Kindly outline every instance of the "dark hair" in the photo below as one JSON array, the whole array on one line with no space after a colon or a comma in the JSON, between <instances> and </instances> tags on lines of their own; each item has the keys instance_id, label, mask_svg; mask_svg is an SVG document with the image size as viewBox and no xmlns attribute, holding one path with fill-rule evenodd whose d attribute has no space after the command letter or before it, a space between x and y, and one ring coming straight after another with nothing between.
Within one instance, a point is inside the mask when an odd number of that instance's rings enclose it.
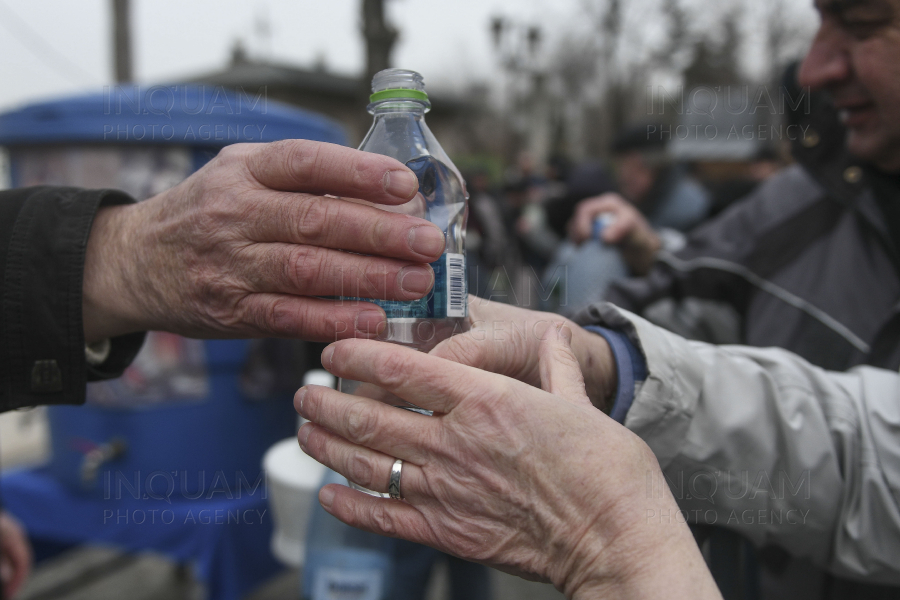
<instances>
[{"instance_id":1,"label":"dark hair","mask_svg":"<svg viewBox=\"0 0 900 600\"><path fill-rule=\"evenodd\" d=\"M663 126L658 123L644 123L644 124L628 126L617 134L612 143L612 153L619 154L633 151L646 152L660 152L665 150L667 143L663 135Z\"/></svg>"}]
</instances>

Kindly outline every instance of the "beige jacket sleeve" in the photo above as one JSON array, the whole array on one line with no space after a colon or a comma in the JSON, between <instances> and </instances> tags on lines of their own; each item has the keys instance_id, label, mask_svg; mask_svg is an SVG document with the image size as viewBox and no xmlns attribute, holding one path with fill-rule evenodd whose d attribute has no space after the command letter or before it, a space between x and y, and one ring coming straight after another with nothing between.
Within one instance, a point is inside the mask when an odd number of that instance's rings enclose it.
<instances>
[{"instance_id":1,"label":"beige jacket sleeve","mask_svg":"<svg viewBox=\"0 0 900 600\"><path fill-rule=\"evenodd\" d=\"M845 373L825 372L784 349L712 345L684 340L610 304L600 304L583 313L581 321L602 324L627 332L646 357L649 376L637 392L625 425L643 438L654 451L666 476L664 483L647 476L646 494L658 494L667 483L683 509L677 515L647 514L647 520L681 519L724 526L740 532L758 545L776 543L797 556L807 557L837 575L900 586L900 373L862 366Z\"/></svg>"}]
</instances>

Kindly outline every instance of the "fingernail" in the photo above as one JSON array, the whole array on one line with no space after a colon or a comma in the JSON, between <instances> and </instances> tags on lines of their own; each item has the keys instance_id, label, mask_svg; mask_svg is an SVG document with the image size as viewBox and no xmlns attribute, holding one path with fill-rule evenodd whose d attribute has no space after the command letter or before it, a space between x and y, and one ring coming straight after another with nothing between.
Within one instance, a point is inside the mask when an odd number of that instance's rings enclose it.
<instances>
[{"instance_id":1,"label":"fingernail","mask_svg":"<svg viewBox=\"0 0 900 600\"><path fill-rule=\"evenodd\" d=\"M380 334L386 326L386 320L385 313L380 310L366 310L361 312L357 315L355 328L357 332L367 335Z\"/></svg>"},{"instance_id":2,"label":"fingernail","mask_svg":"<svg viewBox=\"0 0 900 600\"><path fill-rule=\"evenodd\" d=\"M405 199L411 199L418 190L419 185L416 177L412 172L403 170L387 171L383 178L383 187L385 192L394 196Z\"/></svg>"},{"instance_id":3,"label":"fingernail","mask_svg":"<svg viewBox=\"0 0 900 600\"><path fill-rule=\"evenodd\" d=\"M566 325L561 325L559 332L560 337L569 345L571 345L572 338L573 334L572 330Z\"/></svg>"},{"instance_id":4,"label":"fingernail","mask_svg":"<svg viewBox=\"0 0 900 600\"><path fill-rule=\"evenodd\" d=\"M333 488L329 487L325 487L320 490L319 495L319 499L321 504L326 510L330 510L334 499L335 495Z\"/></svg>"},{"instance_id":5,"label":"fingernail","mask_svg":"<svg viewBox=\"0 0 900 600\"><path fill-rule=\"evenodd\" d=\"M398 273L398 283L401 289L408 293L421 296L428 292L431 288L433 283L433 272L429 267L415 266L405 267Z\"/></svg>"},{"instance_id":6,"label":"fingernail","mask_svg":"<svg viewBox=\"0 0 900 600\"><path fill-rule=\"evenodd\" d=\"M303 412L303 404L309 390L305 387L301 387L295 395L294 400L294 407L298 414L306 418Z\"/></svg>"},{"instance_id":7,"label":"fingernail","mask_svg":"<svg viewBox=\"0 0 900 600\"><path fill-rule=\"evenodd\" d=\"M332 365L331 365L334 352L334 348L333 345L328 345L323 351L321 357L321 363L325 368L330 370Z\"/></svg>"},{"instance_id":8,"label":"fingernail","mask_svg":"<svg viewBox=\"0 0 900 600\"><path fill-rule=\"evenodd\" d=\"M443 233L436 227L426 225L413 228L409 231L408 238L408 244L413 251L424 256L436 258L440 256L443 252L446 244Z\"/></svg>"},{"instance_id":9,"label":"fingernail","mask_svg":"<svg viewBox=\"0 0 900 600\"><path fill-rule=\"evenodd\" d=\"M307 451L307 445L308 439L312 429L312 426L307 423L303 425L300 429L298 433L298 441L301 448L306 454Z\"/></svg>"}]
</instances>

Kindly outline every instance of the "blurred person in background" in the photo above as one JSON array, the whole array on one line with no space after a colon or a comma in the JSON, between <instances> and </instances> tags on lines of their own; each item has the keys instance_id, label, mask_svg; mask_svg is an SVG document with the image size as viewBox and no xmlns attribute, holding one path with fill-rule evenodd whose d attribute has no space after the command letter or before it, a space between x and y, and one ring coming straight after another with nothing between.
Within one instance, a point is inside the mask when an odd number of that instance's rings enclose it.
<instances>
[{"instance_id":1,"label":"blurred person in background","mask_svg":"<svg viewBox=\"0 0 900 600\"><path fill-rule=\"evenodd\" d=\"M506 220L501 202L491 191L490 180L486 171L478 170L468 173L464 176L469 194L469 215L467 223L466 243L469 292L480 297L485 297L498 290L491 288L496 277L507 278L508 267L521 262L518 249L510 232L507 227Z\"/></svg>"},{"instance_id":2,"label":"blurred person in background","mask_svg":"<svg viewBox=\"0 0 900 600\"><path fill-rule=\"evenodd\" d=\"M722 181L707 182L711 197L710 217L716 216L737 201L742 199L754 191L758 186L787 165L789 161L785 159L785 155L790 151L786 148L782 149L782 145L767 144L760 147L746 166L744 173L739 177L729 178ZM783 146L787 146L786 140Z\"/></svg>"},{"instance_id":3,"label":"blurred person in background","mask_svg":"<svg viewBox=\"0 0 900 600\"><path fill-rule=\"evenodd\" d=\"M554 252L559 240L548 225L544 206L548 199L558 194L562 184L558 179L550 179L547 173L539 171L530 152L521 152L518 158L517 167L509 179L510 205L516 209L514 215L515 220L514 231L520 245L526 263L535 272L540 272ZM555 167L548 168L556 178L561 175Z\"/></svg>"},{"instance_id":4,"label":"blurred person in background","mask_svg":"<svg viewBox=\"0 0 900 600\"><path fill-rule=\"evenodd\" d=\"M656 228L669 228L686 232L703 220L707 215L709 208L709 193L690 175L684 166L673 163L666 150L670 138L660 124L643 124L623 130L614 142L612 149L617 184L622 197L638 208L652 226Z\"/></svg>"},{"instance_id":5,"label":"blurred person in background","mask_svg":"<svg viewBox=\"0 0 900 600\"><path fill-rule=\"evenodd\" d=\"M646 274L653 261L645 259L649 251L653 254L671 234L656 235L656 230L684 232L701 222L709 212L710 200L707 191L690 175L685 167L673 163L666 153L667 139L663 126L646 124L627 128L617 138L612 146L617 186L621 194L611 192L587 199L577 205L567 241L559 247L553 260L542 277L544 287L559 287L558 306L544 306L565 314L574 314L588 305L601 299L610 283L628 276ZM601 216L604 220L602 227L597 221Z\"/></svg>"},{"instance_id":6,"label":"blurred person in background","mask_svg":"<svg viewBox=\"0 0 900 600\"><path fill-rule=\"evenodd\" d=\"M551 194L557 194L563 185L558 181L550 180L538 170L530 153L521 151L514 167L507 172L499 206L504 231L503 238L508 244L502 258L503 262L495 268L482 295L517 306L537 307L541 295L539 275L555 250L559 240L548 224L544 205ZM478 218L474 205L470 214Z\"/></svg>"}]
</instances>

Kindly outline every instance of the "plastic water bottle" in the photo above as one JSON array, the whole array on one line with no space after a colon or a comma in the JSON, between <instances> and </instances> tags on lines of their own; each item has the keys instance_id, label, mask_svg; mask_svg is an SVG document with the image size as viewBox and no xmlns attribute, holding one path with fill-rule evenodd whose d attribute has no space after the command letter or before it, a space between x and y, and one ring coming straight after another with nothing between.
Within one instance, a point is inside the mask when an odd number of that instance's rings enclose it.
<instances>
[{"instance_id":1,"label":"plastic water bottle","mask_svg":"<svg viewBox=\"0 0 900 600\"><path fill-rule=\"evenodd\" d=\"M468 195L461 175L425 123L425 114L431 108L421 75L414 71L399 69L386 69L373 77L371 101L367 109L374 115L374 123L358 149L392 157L407 165L419 179L419 192L411 201L401 206L378 206L390 211L413 215L434 222L445 234L446 243L444 255L431 265L435 274L435 284L428 296L412 302L376 301L386 311L387 325L381 339L426 351L451 335L464 330L467 316L467 294L465 240Z\"/></svg>"},{"instance_id":2,"label":"plastic water bottle","mask_svg":"<svg viewBox=\"0 0 900 600\"><path fill-rule=\"evenodd\" d=\"M544 310L569 315L575 315L588 305L601 301L609 284L613 281L627 277L628 270L618 248L603 243L602 232L615 221L616 217L611 213L600 213L593 222L591 238L579 245L567 240L560 244L553 259L543 274L542 283L545 289L552 289L554 293L540 307Z\"/></svg>"},{"instance_id":3,"label":"plastic water bottle","mask_svg":"<svg viewBox=\"0 0 900 600\"><path fill-rule=\"evenodd\" d=\"M605 229L617 220L615 214L606 212L608 213L600 213L595 219L592 228L592 239L602 244L603 242L602 234Z\"/></svg>"},{"instance_id":4,"label":"plastic water bottle","mask_svg":"<svg viewBox=\"0 0 900 600\"><path fill-rule=\"evenodd\" d=\"M445 250L441 257L431 264L435 277L433 289L425 298L409 302L381 300L373 301L386 311L387 324L379 339L427 352L443 340L468 328L467 313L467 282L465 240L468 195L462 177L428 127L424 118L430 107L422 76L415 71L400 69L386 69L374 75L368 111L374 115L374 122L358 149L392 157L407 165L418 177L419 191L413 199L401 206L378 206L386 210L411 215L434 222L445 234ZM353 381L340 379L338 388L341 392L378 398L384 402L425 414L431 413L372 386ZM349 481L351 486L373 495L386 496L360 487Z\"/></svg>"},{"instance_id":5,"label":"plastic water bottle","mask_svg":"<svg viewBox=\"0 0 900 600\"><path fill-rule=\"evenodd\" d=\"M373 533L366 532L345 524L329 514L316 501L310 515L306 543L306 555L303 568L301 595L302 600L388 600L391 596L391 586L393 579L393 540ZM332 483L344 483L344 478L335 472L327 470L322 482L322 486Z\"/></svg>"}]
</instances>

